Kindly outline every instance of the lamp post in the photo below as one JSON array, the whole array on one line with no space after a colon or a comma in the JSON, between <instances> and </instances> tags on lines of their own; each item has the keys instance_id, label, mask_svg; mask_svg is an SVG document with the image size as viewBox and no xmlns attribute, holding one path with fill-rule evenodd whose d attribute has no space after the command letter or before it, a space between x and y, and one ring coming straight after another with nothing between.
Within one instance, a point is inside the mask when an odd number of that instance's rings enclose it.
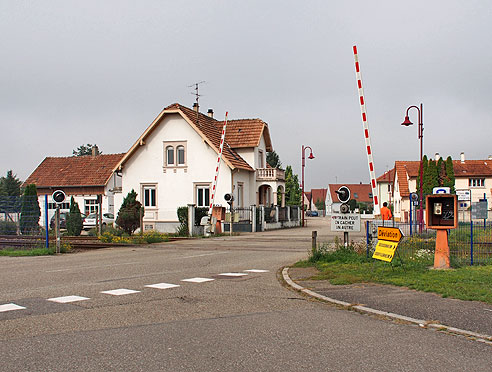
<instances>
[{"instance_id":1,"label":"lamp post","mask_svg":"<svg viewBox=\"0 0 492 372\"><path fill-rule=\"evenodd\" d=\"M408 113L411 108L417 109L418 113L418 137L420 141L420 169L419 173L420 177L419 207L419 231L421 234L423 227L423 160L422 162L423 154L423 105L421 102L420 107L414 105L407 108L404 122L400 125L407 126L413 125L409 118Z\"/></svg>"},{"instance_id":2,"label":"lamp post","mask_svg":"<svg viewBox=\"0 0 492 372\"><path fill-rule=\"evenodd\" d=\"M308 149L310 150L310 155L309 153L308 159L313 159L315 158L312 152L312 148L310 146L306 146L302 145L302 194L301 198L302 210L302 227L304 227L304 177L305 157L305 150Z\"/></svg>"}]
</instances>

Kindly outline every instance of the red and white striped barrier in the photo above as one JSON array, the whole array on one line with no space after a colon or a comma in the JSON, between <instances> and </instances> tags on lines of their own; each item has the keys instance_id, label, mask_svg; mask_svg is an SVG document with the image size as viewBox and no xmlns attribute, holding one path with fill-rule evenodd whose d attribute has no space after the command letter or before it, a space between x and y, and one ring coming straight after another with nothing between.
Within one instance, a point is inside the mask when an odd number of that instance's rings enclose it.
<instances>
[{"instance_id":1,"label":"red and white striped barrier","mask_svg":"<svg viewBox=\"0 0 492 372\"><path fill-rule=\"evenodd\" d=\"M353 45L353 50L354 54L356 75L360 104L366 149L368 162L368 166L370 175L370 182L373 196L374 212L375 215L379 215L380 213L379 197L378 192L374 167L373 154L371 146L368 123L367 118L367 114L363 91L359 62L357 51L357 47Z\"/></svg>"},{"instance_id":2,"label":"red and white striped barrier","mask_svg":"<svg viewBox=\"0 0 492 372\"><path fill-rule=\"evenodd\" d=\"M217 180L218 178L221 161L224 143L225 141L225 136L228 119L228 112L226 112L225 117L224 124L222 132L220 145L217 162L216 171L212 190L212 194L210 200L209 213L207 214L211 215L212 210L215 196L216 192Z\"/></svg>"}]
</instances>

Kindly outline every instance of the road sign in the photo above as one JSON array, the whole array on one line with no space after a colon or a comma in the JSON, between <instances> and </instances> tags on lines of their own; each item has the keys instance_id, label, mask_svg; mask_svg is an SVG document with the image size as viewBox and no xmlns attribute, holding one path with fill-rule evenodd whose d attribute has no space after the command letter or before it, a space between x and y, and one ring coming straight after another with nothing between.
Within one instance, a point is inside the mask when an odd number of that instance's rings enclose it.
<instances>
[{"instance_id":1,"label":"road sign","mask_svg":"<svg viewBox=\"0 0 492 372\"><path fill-rule=\"evenodd\" d=\"M374 254L373 254L372 258L388 262L391 262L393 258L397 248L399 242L391 241L379 240L376 246Z\"/></svg>"},{"instance_id":2,"label":"road sign","mask_svg":"<svg viewBox=\"0 0 492 372\"><path fill-rule=\"evenodd\" d=\"M450 187L434 187L433 190L433 194L450 194Z\"/></svg>"},{"instance_id":3,"label":"road sign","mask_svg":"<svg viewBox=\"0 0 492 372\"><path fill-rule=\"evenodd\" d=\"M360 214L347 214L335 213L331 215L331 231L354 232L360 232Z\"/></svg>"},{"instance_id":4,"label":"road sign","mask_svg":"<svg viewBox=\"0 0 492 372\"><path fill-rule=\"evenodd\" d=\"M457 194L458 201L470 201L471 199L471 191L469 190L456 190L456 196Z\"/></svg>"},{"instance_id":5,"label":"road sign","mask_svg":"<svg viewBox=\"0 0 492 372\"><path fill-rule=\"evenodd\" d=\"M59 204L64 202L66 198L66 194L61 190L57 190L53 192L52 197L52 198L55 202L55 203Z\"/></svg>"},{"instance_id":6,"label":"road sign","mask_svg":"<svg viewBox=\"0 0 492 372\"><path fill-rule=\"evenodd\" d=\"M350 191L348 187L346 186L342 186L334 193L336 193L338 198L341 203L347 203L350 199Z\"/></svg>"},{"instance_id":7,"label":"road sign","mask_svg":"<svg viewBox=\"0 0 492 372\"><path fill-rule=\"evenodd\" d=\"M472 215L472 219L487 219L488 209L487 201L480 201L478 202L473 202L472 205L471 211Z\"/></svg>"},{"instance_id":8,"label":"road sign","mask_svg":"<svg viewBox=\"0 0 492 372\"><path fill-rule=\"evenodd\" d=\"M403 235L400 229L399 228L387 227L378 227L378 240L397 242L397 243L402 239Z\"/></svg>"}]
</instances>

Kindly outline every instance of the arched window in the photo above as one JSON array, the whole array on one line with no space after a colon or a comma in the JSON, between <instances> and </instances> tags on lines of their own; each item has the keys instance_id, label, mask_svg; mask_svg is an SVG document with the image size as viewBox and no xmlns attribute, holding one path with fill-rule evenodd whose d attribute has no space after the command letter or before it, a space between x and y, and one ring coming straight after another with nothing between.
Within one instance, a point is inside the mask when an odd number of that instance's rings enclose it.
<instances>
[{"instance_id":1,"label":"arched window","mask_svg":"<svg viewBox=\"0 0 492 372\"><path fill-rule=\"evenodd\" d=\"M173 165L175 164L174 157L174 147L172 146L167 146L166 149L166 161L168 166Z\"/></svg>"},{"instance_id":2,"label":"arched window","mask_svg":"<svg viewBox=\"0 0 492 372\"><path fill-rule=\"evenodd\" d=\"M185 148L183 145L179 145L178 147L177 145L177 164L180 165L185 165Z\"/></svg>"}]
</instances>

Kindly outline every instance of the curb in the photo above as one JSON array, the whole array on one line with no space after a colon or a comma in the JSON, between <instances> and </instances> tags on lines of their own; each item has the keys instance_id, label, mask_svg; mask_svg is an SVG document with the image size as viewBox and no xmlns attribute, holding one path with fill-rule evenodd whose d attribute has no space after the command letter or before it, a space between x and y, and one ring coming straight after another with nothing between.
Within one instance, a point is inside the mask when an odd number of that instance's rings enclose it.
<instances>
[{"instance_id":1,"label":"curb","mask_svg":"<svg viewBox=\"0 0 492 372\"><path fill-rule=\"evenodd\" d=\"M370 308L365 306L357 305L331 298L317 293L301 286L296 283L289 277L288 273L289 267L284 267L282 270L282 277L287 284L294 289L305 294L318 299L338 306L348 310L354 310L360 313L365 314L388 318L392 320L399 321L416 325L422 328L428 328L440 331L443 331L467 337L480 342L492 345L492 336L448 326L441 324L437 324L424 320L414 318L394 313L387 312Z\"/></svg>"}]
</instances>

